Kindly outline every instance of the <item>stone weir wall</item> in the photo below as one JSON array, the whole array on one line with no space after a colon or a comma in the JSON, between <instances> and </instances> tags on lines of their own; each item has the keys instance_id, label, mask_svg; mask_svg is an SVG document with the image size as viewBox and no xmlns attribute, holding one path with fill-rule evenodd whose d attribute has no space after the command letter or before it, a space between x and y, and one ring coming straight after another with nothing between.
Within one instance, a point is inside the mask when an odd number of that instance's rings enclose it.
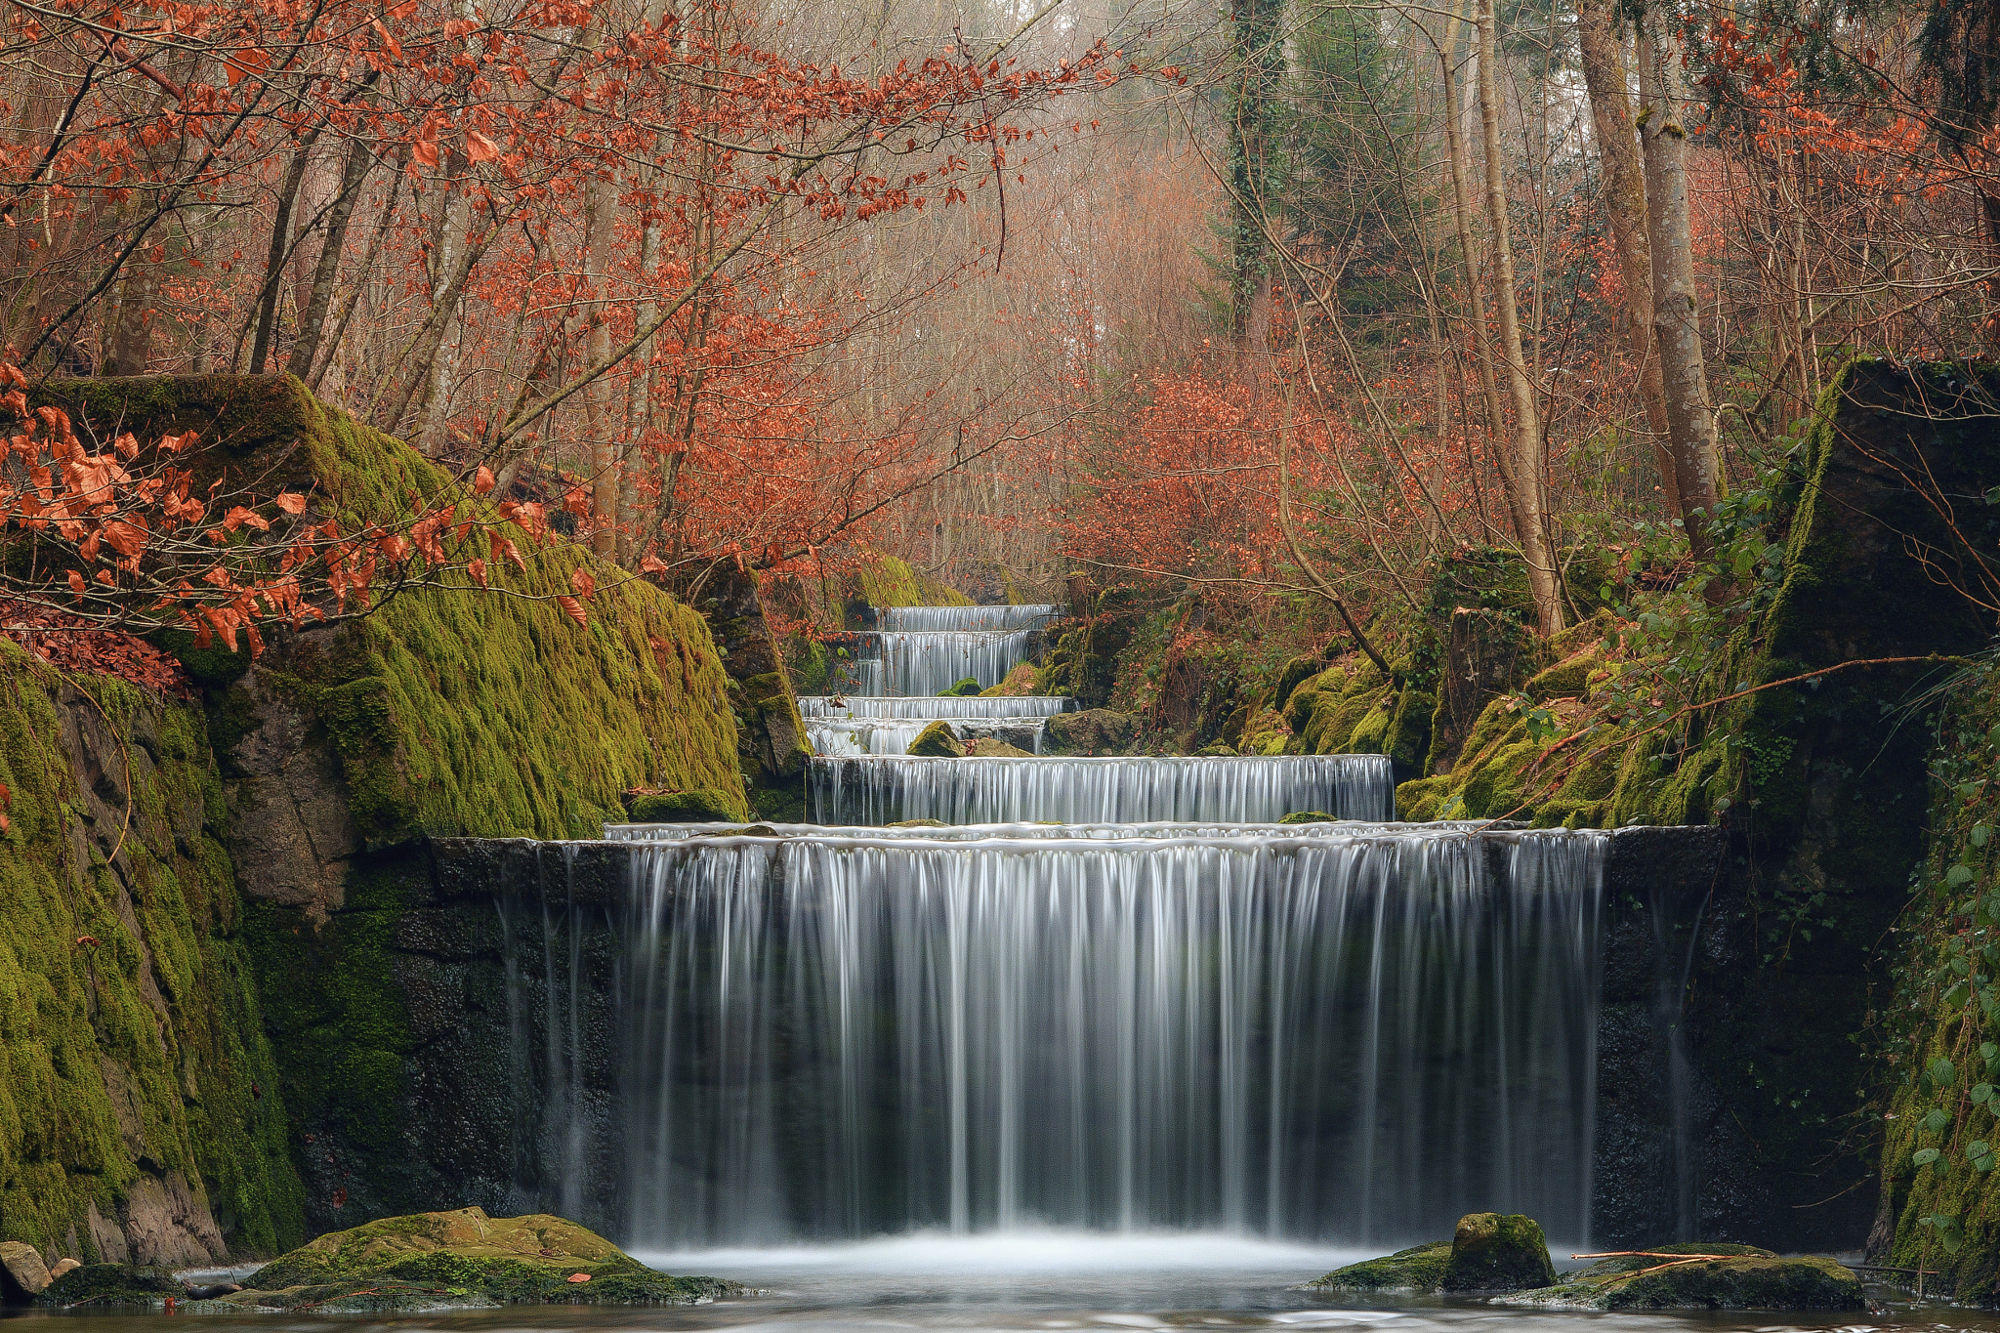
<instances>
[{"instance_id":1,"label":"stone weir wall","mask_svg":"<svg viewBox=\"0 0 2000 1333\"><path fill-rule=\"evenodd\" d=\"M476 1203L494 1212L551 1209L616 1235L627 1218L617 997L630 980L631 849L617 844L438 839L378 867L376 904L350 904L346 929L366 925L375 979L407 1017L407 1059L398 1100L379 1109L379 1166L367 1170L331 1151L308 1163L310 1193L344 1187L352 1209L370 1214ZM1781 1209L1736 1126L1743 1118L1732 1060L1746 945L1745 914L1724 876L1725 836L1715 828L1636 828L1613 834L1605 863L1592 1244L1621 1247L1718 1234L1757 1234Z\"/></svg>"}]
</instances>

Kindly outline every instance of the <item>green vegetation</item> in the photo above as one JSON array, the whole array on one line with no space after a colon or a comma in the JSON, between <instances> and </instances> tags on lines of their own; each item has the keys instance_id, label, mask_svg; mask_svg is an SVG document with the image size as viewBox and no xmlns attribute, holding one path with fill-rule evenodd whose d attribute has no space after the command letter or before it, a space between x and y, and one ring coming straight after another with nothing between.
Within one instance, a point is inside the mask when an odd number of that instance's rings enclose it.
<instances>
[{"instance_id":1,"label":"green vegetation","mask_svg":"<svg viewBox=\"0 0 2000 1333\"><path fill-rule=\"evenodd\" d=\"M136 1191L158 1198L162 1182L179 1180L239 1250L267 1253L295 1240L303 1230L301 1187L292 1167L277 1068L265 1039L241 931L242 911L230 858L222 844L225 804L201 712L105 678L68 682L0 639L0 779L10 794L0 838L0 1214L10 1238L92 1259L104 1257L92 1235L91 1217L114 1228ZM174 1261L205 1255L198 1237L166 1229Z\"/></svg>"},{"instance_id":2,"label":"green vegetation","mask_svg":"<svg viewBox=\"0 0 2000 1333\"><path fill-rule=\"evenodd\" d=\"M1440 1290L1451 1256L1452 1242L1440 1241L1409 1248L1390 1255L1345 1266L1304 1285L1312 1289L1358 1292L1431 1293Z\"/></svg>"}]
</instances>

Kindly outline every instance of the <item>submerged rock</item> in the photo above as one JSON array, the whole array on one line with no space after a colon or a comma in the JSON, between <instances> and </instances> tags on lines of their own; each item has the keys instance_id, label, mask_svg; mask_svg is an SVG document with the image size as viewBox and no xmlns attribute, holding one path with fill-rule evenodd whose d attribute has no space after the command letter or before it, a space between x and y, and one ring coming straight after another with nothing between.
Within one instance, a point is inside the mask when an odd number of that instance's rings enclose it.
<instances>
[{"instance_id":1,"label":"submerged rock","mask_svg":"<svg viewBox=\"0 0 2000 1333\"><path fill-rule=\"evenodd\" d=\"M1554 1285L1555 1273L1541 1225L1525 1215L1481 1213L1462 1216L1455 1229L1450 1258L1441 1285L1445 1291L1512 1291Z\"/></svg>"},{"instance_id":2,"label":"submerged rock","mask_svg":"<svg viewBox=\"0 0 2000 1333\"><path fill-rule=\"evenodd\" d=\"M1865 1309L1862 1283L1854 1273L1832 1259L1818 1256L1782 1257L1754 1246L1720 1243L1687 1243L1659 1246L1643 1254L1611 1257L1574 1275L1559 1285L1497 1298L1497 1303L1548 1308L1615 1310L1707 1309L1711 1310L1844 1311ZM1724 1257L1675 1259L1675 1255Z\"/></svg>"},{"instance_id":3,"label":"submerged rock","mask_svg":"<svg viewBox=\"0 0 2000 1333\"><path fill-rule=\"evenodd\" d=\"M929 757L962 757L965 751L954 730L946 721L936 721L923 729L910 743L907 753L912 756Z\"/></svg>"},{"instance_id":4,"label":"submerged rock","mask_svg":"<svg viewBox=\"0 0 2000 1333\"><path fill-rule=\"evenodd\" d=\"M1452 1251L1451 1242L1432 1242L1382 1257L1345 1266L1303 1285L1306 1289L1362 1292L1433 1293L1440 1289Z\"/></svg>"},{"instance_id":5,"label":"submerged rock","mask_svg":"<svg viewBox=\"0 0 2000 1333\"><path fill-rule=\"evenodd\" d=\"M1305 1285L1308 1289L1436 1294L1446 1292L1504 1292L1552 1285L1556 1278L1540 1225L1526 1216L1482 1213L1465 1215L1457 1225L1453 1239L1413 1247L1391 1255L1343 1267Z\"/></svg>"},{"instance_id":6,"label":"submerged rock","mask_svg":"<svg viewBox=\"0 0 2000 1333\"><path fill-rule=\"evenodd\" d=\"M476 1208L390 1218L320 1237L246 1277L241 1291L198 1304L202 1309L313 1309L329 1313L461 1307L479 1308L528 1303L692 1304L742 1292L735 1284L711 1278L667 1276L652 1270L586 1228L549 1214L497 1219Z\"/></svg>"}]
</instances>

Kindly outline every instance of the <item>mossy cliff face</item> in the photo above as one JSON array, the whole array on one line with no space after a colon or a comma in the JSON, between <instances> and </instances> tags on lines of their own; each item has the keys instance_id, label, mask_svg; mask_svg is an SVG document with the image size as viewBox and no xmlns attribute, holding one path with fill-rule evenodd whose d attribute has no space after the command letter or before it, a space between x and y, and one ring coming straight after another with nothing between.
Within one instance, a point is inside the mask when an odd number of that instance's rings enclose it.
<instances>
[{"instance_id":1,"label":"mossy cliff face","mask_svg":"<svg viewBox=\"0 0 2000 1333\"><path fill-rule=\"evenodd\" d=\"M224 802L200 711L107 679L64 680L9 642L0 641L0 781L10 789L9 828L0 834L0 1234L36 1245L45 1256L173 1264L211 1262L228 1251L269 1254L301 1237L302 1188L292 1162L277 1067L265 1039L242 932L243 909L223 836Z\"/></svg>"},{"instance_id":2,"label":"mossy cliff face","mask_svg":"<svg viewBox=\"0 0 2000 1333\"><path fill-rule=\"evenodd\" d=\"M425 838L456 835L574 838L623 819L626 790L714 793L736 817L748 815L728 679L702 616L652 586L600 567L587 627L575 626L552 601L589 553L561 542L526 553L527 572L493 569L496 584L529 597L417 590L391 599L372 617L280 642L255 666L218 652L188 654L207 686L211 726L227 780L230 825L249 905L245 920L314 1227L336 1224L348 1199L372 1211L391 1199L404 1212L463 1203L447 1171L411 1177L398 1157L408 1123L453 1114L453 1089L423 1083L413 1058L431 1027L409 1000L424 967L411 933L424 922ZM316 402L294 379L216 377L70 382L52 392L73 413L147 434L198 430L204 465L309 492L314 508L350 524L397 521L414 494L428 502L460 500L451 480L412 450ZM493 995L463 994L461 1004L498 1004Z\"/></svg>"},{"instance_id":3,"label":"mossy cliff face","mask_svg":"<svg viewBox=\"0 0 2000 1333\"><path fill-rule=\"evenodd\" d=\"M1870 1255L1892 1265L1931 1270L1930 1289L1983 1304L2000 1299L2000 1180L1991 1151L2000 1138L1992 1089L2000 1080L2000 1006L1995 1006L1996 952L1989 942L2000 899L2000 671L1990 663L1958 683L1941 729L1934 779L1929 843L1916 877L1916 894L1898 927L1902 945L1895 1002L1885 1008L1892 1094L1885 1119L1881 1209Z\"/></svg>"},{"instance_id":4,"label":"mossy cliff face","mask_svg":"<svg viewBox=\"0 0 2000 1333\"><path fill-rule=\"evenodd\" d=\"M756 573L727 560L706 570L692 596L708 625L729 680L729 701L736 725L738 763L758 814L768 818L793 821L804 818L803 774L811 752L789 675L765 614Z\"/></svg>"}]
</instances>

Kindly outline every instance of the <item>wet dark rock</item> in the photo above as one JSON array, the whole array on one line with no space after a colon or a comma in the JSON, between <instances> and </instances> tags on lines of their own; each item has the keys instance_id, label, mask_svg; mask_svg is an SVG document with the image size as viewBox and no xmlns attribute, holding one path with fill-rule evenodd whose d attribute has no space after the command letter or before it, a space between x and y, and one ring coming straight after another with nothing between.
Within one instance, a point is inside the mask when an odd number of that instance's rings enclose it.
<instances>
[{"instance_id":1,"label":"wet dark rock","mask_svg":"<svg viewBox=\"0 0 2000 1333\"><path fill-rule=\"evenodd\" d=\"M1643 1254L1616 1256L1579 1272L1560 1285L1499 1298L1499 1303L1550 1308L1617 1310L1674 1310L1848 1311L1866 1308L1862 1285L1857 1275L1832 1259L1819 1256L1782 1256L1748 1245L1696 1242L1658 1246ZM1719 1256L1676 1260L1674 1255Z\"/></svg>"},{"instance_id":2,"label":"wet dark rock","mask_svg":"<svg viewBox=\"0 0 2000 1333\"><path fill-rule=\"evenodd\" d=\"M1541 1226L1529 1216L1479 1212L1461 1218L1455 1229L1450 1258L1441 1283L1443 1290L1457 1292L1484 1291L1511 1291L1553 1285L1555 1274Z\"/></svg>"}]
</instances>

